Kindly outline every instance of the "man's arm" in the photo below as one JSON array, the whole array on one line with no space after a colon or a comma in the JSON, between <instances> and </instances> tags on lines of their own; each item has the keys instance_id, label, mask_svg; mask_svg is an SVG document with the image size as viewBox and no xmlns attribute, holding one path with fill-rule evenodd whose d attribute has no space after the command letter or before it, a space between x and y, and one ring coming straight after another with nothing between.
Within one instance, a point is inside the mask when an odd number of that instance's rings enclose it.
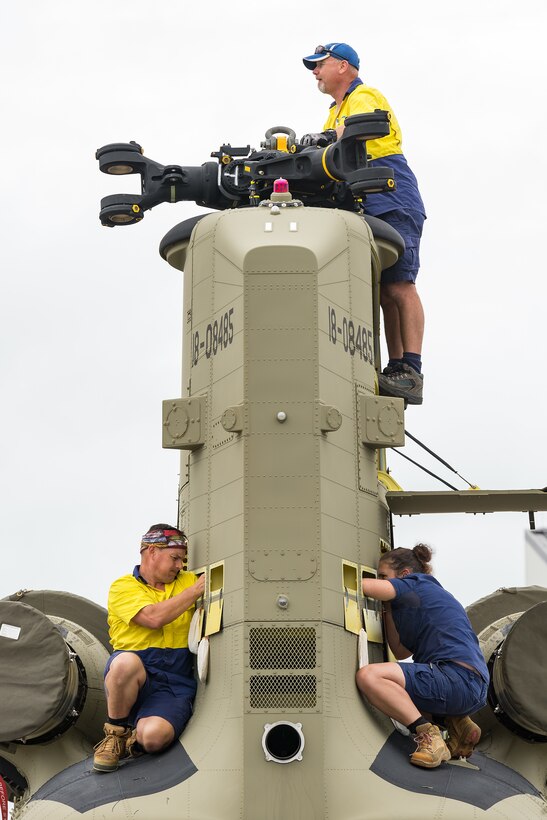
<instances>
[{"instance_id":1,"label":"man's arm","mask_svg":"<svg viewBox=\"0 0 547 820\"><path fill-rule=\"evenodd\" d=\"M205 588L205 575L201 575L195 583L181 592L169 599L145 606L141 609L133 616L132 621L138 625L152 629L158 629L171 622L188 610L203 593Z\"/></svg>"}]
</instances>

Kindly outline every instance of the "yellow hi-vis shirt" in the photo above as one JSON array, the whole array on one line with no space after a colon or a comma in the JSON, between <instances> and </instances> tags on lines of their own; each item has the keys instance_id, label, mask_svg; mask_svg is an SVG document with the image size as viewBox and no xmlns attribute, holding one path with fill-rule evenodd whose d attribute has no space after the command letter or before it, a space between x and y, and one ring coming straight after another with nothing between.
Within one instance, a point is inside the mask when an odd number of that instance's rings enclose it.
<instances>
[{"instance_id":1,"label":"yellow hi-vis shirt","mask_svg":"<svg viewBox=\"0 0 547 820\"><path fill-rule=\"evenodd\" d=\"M402 154L402 133L397 120L386 98L376 89L367 86L357 79L350 87L349 91L338 108L335 103L330 107L329 114L323 130L334 129L344 124L345 118L356 114L370 113L377 109L388 111L391 115L389 135L379 139L367 141L367 152L375 159L396 154Z\"/></svg>"},{"instance_id":2,"label":"yellow hi-vis shirt","mask_svg":"<svg viewBox=\"0 0 547 820\"><path fill-rule=\"evenodd\" d=\"M133 573L126 575L114 581L110 588L108 599L108 619L110 640L114 650L142 650L150 648L187 648L189 627L195 609L194 605L172 622L156 630L133 623L132 618L144 607L173 597L196 582L198 577L192 572L181 572L172 583L166 584L164 590L157 589L140 580L138 574L138 566Z\"/></svg>"}]
</instances>

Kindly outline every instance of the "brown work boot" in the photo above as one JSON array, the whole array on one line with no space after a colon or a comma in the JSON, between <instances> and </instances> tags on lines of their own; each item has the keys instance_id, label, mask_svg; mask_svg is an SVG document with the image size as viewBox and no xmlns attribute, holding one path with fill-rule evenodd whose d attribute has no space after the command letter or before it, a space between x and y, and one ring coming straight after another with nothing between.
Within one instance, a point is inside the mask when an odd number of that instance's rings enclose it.
<instances>
[{"instance_id":1,"label":"brown work boot","mask_svg":"<svg viewBox=\"0 0 547 820\"><path fill-rule=\"evenodd\" d=\"M141 755L145 754L144 749L138 744L137 737L137 733L135 728L126 743L126 756L132 758L140 757Z\"/></svg>"},{"instance_id":2,"label":"brown work boot","mask_svg":"<svg viewBox=\"0 0 547 820\"><path fill-rule=\"evenodd\" d=\"M131 729L111 724L107 722L104 725L105 738L94 747L95 751L93 765L93 770L101 772L109 772L114 771L118 768L119 760L125 756L126 752L126 743L129 739L131 735Z\"/></svg>"},{"instance_id":3,"label":"brown work boot","mask_svg":"<svg viewBox=\"0 0 547 820\"><path fill-rule=\"evenodd\" d=\"M410 762L418 766L428 768L434 768L439 766L442 762L450 759L450 752L442 737L440 730L436 725L429 723L418 725L414 739L417 744L417 749L410 757Z\"/></svg>"},{"instance_id":4,"label":"brown work boot","mask_svg":"<svg viewBox=\"0 0 547 820\"><path fill-rule=\"evenodd\" d=\"M468 758L473 752L481 737L481 728L467 716L453 717L446 717L445 721L449 736L447 743L452 759L456 759L461 757Z\"/></svg>"}]
</instances>

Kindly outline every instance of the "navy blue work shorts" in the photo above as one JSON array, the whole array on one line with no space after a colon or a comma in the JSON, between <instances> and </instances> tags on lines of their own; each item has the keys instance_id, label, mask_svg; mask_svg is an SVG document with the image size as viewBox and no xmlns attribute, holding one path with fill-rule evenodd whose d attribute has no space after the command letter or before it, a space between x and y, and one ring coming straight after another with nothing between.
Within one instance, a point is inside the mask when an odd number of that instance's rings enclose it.
<instances>
[{"instance_id":1,"label":"navy blue work shorts","mask_svg":"<svg viewBox=\"0 0 547 820\"><path fill-rule=\"evenodd\" d=\"M435 663L400 663L405 679L405 688L411 699L419 710L438 715L458 716L473 714L485 705L487 694L487 683L476 673L451 661L442 661Z\"/></svg>"},{"instance_id":2,"label":"navy blue work shorts","mask_svg":"<svg viewBox=\"0 0 547 820\"><path fill-rule=\"evenodd\" d=\"M148 650L142 652L136 651L132 653L139 656L146 670L146 679L129 714L129 724L135 728L140 718L151 717L160 717L168 721L173 727L176 739L180 736L192 714L195 694L195 679L185 679L178 676L169 675L154 668L148 667L143 656ZM105 678L114 659L125 649L113 653L108 660L104 672Z\"/></svg>"},{"instance_id":3,"label":"navy blue work shorts","mask_svg":"<svg viewBox=\"0 0 547 820\"><path fill-rule=\"evenodd\" d=\"M419 248L425 217L419 211L411 210L394 210L378 215L378 218L389 224L401 235L405 242L405 250L403 254L394 265L382 271L381 276L381 284L404 281L415 282L420 266Z\"/></svg>"}]
</instances>

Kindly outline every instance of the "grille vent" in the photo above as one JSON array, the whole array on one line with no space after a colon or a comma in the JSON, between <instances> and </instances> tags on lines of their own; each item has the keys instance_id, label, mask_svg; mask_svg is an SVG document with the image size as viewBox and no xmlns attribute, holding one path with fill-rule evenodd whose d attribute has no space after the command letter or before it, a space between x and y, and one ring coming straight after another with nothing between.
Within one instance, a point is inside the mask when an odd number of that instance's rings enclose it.
<instances>
[{"instance_id":1,"label":"grille vent","mask_svg":"<svg viewBox=\"0 0 547 820\"><path fill-rule=\"evenodd\" d=\"M316 708L318 699L317 688L317 636L316 627L301 626L255 627L249 628L249 670L267 670L267 673L250 674L248 678L248 704L250 708L270 711L292 709L299 710Z\"/></svg>"},{"instance_id":2,"label":"grille vent","mask_svg":"<svg viewBox=\"0 0 547 820\"><path fill-rule=\"evenodd\" d=\"M314 628L306 627L286 627L282 628L251 628L249 638L249 661L251 669L313 669L316 665L316 633Z\"/></svg>"},{"instance_id":3,"label":"grille vent","mask_svg":"<svg viewBox=\"0 0 547 820\"><path fill-rule=\"evenodd\" d=\"M301 709L314 708L316 704L316 675L256 675L250 677L250 708L275 710L280 709Z\"/></svg>"}]
</instances>

